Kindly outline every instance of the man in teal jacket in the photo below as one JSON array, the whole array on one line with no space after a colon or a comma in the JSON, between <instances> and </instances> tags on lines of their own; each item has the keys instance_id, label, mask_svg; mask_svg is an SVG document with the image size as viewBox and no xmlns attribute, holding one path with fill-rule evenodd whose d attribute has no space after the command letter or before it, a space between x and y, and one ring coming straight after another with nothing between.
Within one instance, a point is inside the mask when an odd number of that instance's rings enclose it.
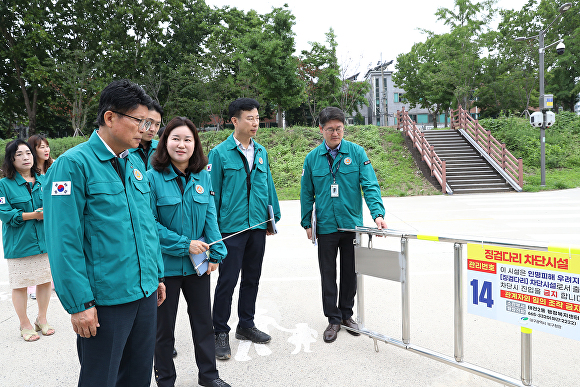
<instances>
[{"instance_id":1,"label":"man in teal jacket","mask_svg":"<svg viewBox=\"0 0 580 387\"><path fill-rule=\"evenodd\" d=\"M97 121L99 127L86 142L71 149L57 159L48 171L44 193L44 217L47 246L56 291L63 306L71 316L72 328L77 334L77 349L81 367L78 386L150 386L155 339L157 308L165 299L164 274L156 223L150 208L150 188L143 171L138 168L140 161L128 155L128 149L137 147L143 133L152 123L147 120L151 99L140 87L127 80L113 81L101 93Z\"/></svg>"},{"instance_id":2,"label":"man in teal jacket","mask_svg":"<svg viewBox=\"0 0 580 387\"><path fill-rule=\"evenodd\" d=\"M142 134L141 140L138 147L130 149L130 152L139 156L143 163L142 167L144 171L151 169L151 158L157 147L159 141L154 139L160 129L162 122L163 109L157 101L153 101L149 114L148 119L152 122L150 128Z\"/></svg>"},{"instance_id":3,"label":"man in teal jacket","mask_svg":"<svg viewBox=\"0 0 580 387\"><path fill-rule=\"evenodd\" d=\"M343 139L345 120L345 115L339 108L327 107L319 113L320 132L325 141L306 156L301 181L301 224L304 228L309 239L313 238L311 221L314 202L315 203L318 246L318 257L322 283L323 311L329 322L323 336L324 342L332 342L336 339L342 323L347 327L358 329L358 325L352 320L356 283L353 240L356 234L349 232L340 232L339 228L353 229L363 225L361 187L367 205L379 230L387 227L384 217L385 212L377 179L371 163L362 147ZM339 295L336 283L336 259L340 249L340 291ZM348 330L352 335L359 336L357 332Z\"/></svg>"},{"instance_id":4,"label":"man in teal jacket","mask_svg":"<svg viewBox=\"0 0 580 387\"><path fill-rule=\"evenodd\" d=\"M242 340L250 340L256 343L267 343L272 339L269 335L258 330L254 324L255 307L267 232L265 222L268 218L268 205L272 205L276 223L280 218L279 205L269 166L268 156L265 148L252 139L256 135L259 125L258 101L248 98L240 98L229 104L229 114L234 127L234 133L223 142L210 151L208 169L211 174L219 227L223 238L253 226L260 224L256 227L225 240L228 254L219 268L219 276L214 296L213 317L215 336L216 358L223 360L231 358L228 321L230 317L233 292L241 272L241 278L238 303L238 314L239 320L235 337Z\"/></svg>"}]
</instances>

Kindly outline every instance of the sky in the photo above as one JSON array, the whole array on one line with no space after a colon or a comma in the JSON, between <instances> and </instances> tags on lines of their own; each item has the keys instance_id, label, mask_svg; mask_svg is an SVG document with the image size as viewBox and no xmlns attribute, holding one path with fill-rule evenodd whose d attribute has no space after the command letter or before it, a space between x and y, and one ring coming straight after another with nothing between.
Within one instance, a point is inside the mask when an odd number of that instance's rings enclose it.
<instances>
[{"instance_id":1,"label":"sky","mask_svg":"<svg viewBox=\"0 0 580 387\"><path fill-rule=\"evenodd\" d=\"M337 44L337 55L339 63L349 76L361 72L360 79L370 67L376 66L379 61L387 62L395 59L400 54L409 52L414 43L426 41L426 35L417 29L422 28L439 34L449 32L449 28L436 19L435 13L439 7L453 9L454 0L408 0L404 1L364 0L330 2L325 0L260 0L256 1L240 0L206 0L207 5L221 7L228 5L246 11L253 9L262 14L270 12L273 7L282 7L286 3L294 16L296 24L293 29L295 33L296 54L311 48L308 42L317 42L324 43L326 39L325 35L331 27L335 30ZM520 9L528 0L498 0L495 8ZM387 68L394 71L394 64Z\"/></svg>"}]
</instances>

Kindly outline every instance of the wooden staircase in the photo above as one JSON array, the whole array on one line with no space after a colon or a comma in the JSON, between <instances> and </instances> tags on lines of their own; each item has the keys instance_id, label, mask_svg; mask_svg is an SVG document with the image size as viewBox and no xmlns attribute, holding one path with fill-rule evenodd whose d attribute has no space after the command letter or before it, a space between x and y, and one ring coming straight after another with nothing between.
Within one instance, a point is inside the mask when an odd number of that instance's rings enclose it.
<instances>
[{"instance_id":1,"label":"wooden staircase","mask_svg":"<svg viewBox=\"0 0 580 387\"><path fill-rule=\"evenodd\" d=\"M470 143L456 130L432 130L422 132L425 138L434 148L435 153L446 162L446 181L453 192L457 194L470 193L482 193L515 191L512 187Z\"/></svg>"}]
</instances>

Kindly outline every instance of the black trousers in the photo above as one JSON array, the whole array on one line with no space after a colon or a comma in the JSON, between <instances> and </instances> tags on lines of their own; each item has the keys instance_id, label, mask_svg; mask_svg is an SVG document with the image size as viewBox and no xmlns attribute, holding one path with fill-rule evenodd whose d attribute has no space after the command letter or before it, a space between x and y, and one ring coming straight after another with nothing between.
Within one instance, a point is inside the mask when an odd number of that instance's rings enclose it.
<instances>
[{"instance_id":1,"label":"black trousers","mask_svg":"<svg viewBox=\"0 0 580 387\"><path fill-rule=\"evenodd\" d=\"M255 307L262 267L263 257L265 249L266 230L249 230L231 238L224 240L228 253L226 257L219 266L219 276L214 295L213 312L213 325L216 333L229 332L230 328L228 323L231 313L231 308L233 293L241 273L238 307L239 326L243 328L250 328L254 326ZM222 234L223 238L230 234Z\"/></svg>"},{"instance_id":2,"label":"black trousers","mask_svg":"<svg viewBox=\"0 0 580 387\"><path fill-rule=\"evenodd\" d=\"M355 240L355 233L349 232L337 232L335 233L318 235L318 256L321 278L323 310L330 324L340 324L342 320L349 319L353 314L354 298L356 294L357 284L355 269L354 250L353 238ZM337 267L336 263L338 250L340 253L340 287L338 290L336 281L337 277Z\"/></svg>"},{"instance_id":3,"label":"black trousers","mask_svg":"<svg viewBox=\"0 0 580 387\"><path fill-rule=\"evenodd\" d=\"M88 338L83 338L77 335L77 350L81 366L78 387L123 387L127 386L144 387L149 387L151 382L153 356L155 345L155 334L157 314L157 293L155 292L150 296L130 303L112 306L97 306L97 314L100 325L95 336Z\"/></svg>"},{"instance_id":4,"label":"black trousers","mask_svg":"<svg viewBox=\"0 0 580 387\"><path fill-rule=\"evenodd\" d=\"M176 379L176 372L172 355L175 341L175 326L180 294L181 290L187 303L187 310L193 339L195 358L198 370L199 379L205 382L209 382L219 377L216 366L214 334L211 316L210 285L210 275L198 276L195 274L187 276L174 276L165 278L166 292L166 300L157 310L157 338L155 348L155 372L158 387L173 387Z\"/></svg>"}]
</instances>

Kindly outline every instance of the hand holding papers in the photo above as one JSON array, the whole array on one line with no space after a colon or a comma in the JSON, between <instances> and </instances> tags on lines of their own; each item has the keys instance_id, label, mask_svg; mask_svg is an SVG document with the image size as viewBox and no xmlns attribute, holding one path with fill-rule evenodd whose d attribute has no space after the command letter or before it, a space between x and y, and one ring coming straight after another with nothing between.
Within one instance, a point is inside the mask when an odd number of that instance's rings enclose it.
<instances>
[{"instance_id":1,"label":"hand holding papers","mask_svg":"<svg viewBox=\"0 0 580 387\"><path fill-rule=\"evenodd\" d=\"M316 228L316 211L315 204L313 204L312 214L311 219L311 224L312 238L312 242L315 246L317 245Z\"/></svg>"},{"instance_id":2,"label":"hand holding papers","mask_svg":"<svg viewBox=\"0 0 580 387\"><path fill-rule=\"evenodd\" d=\"M272 205L268 205L268 213L267 228L267 232L270 234L277 234L278 232L277 228L276 227L273 209Z\"/></svg>"},{"instance_id":3,"label":"hand holding papers","mask_svg":"<svg viewBox=\"0 0 580 387\"><path fill-rule=\"evenodd\" d=\"M202 276L203 274L207 272L209 263L208 250L199 254L190 254L190 259L198 276ZM199 241L205 242L205 240L202 236Z\"/></svg>"}]
</instances>

